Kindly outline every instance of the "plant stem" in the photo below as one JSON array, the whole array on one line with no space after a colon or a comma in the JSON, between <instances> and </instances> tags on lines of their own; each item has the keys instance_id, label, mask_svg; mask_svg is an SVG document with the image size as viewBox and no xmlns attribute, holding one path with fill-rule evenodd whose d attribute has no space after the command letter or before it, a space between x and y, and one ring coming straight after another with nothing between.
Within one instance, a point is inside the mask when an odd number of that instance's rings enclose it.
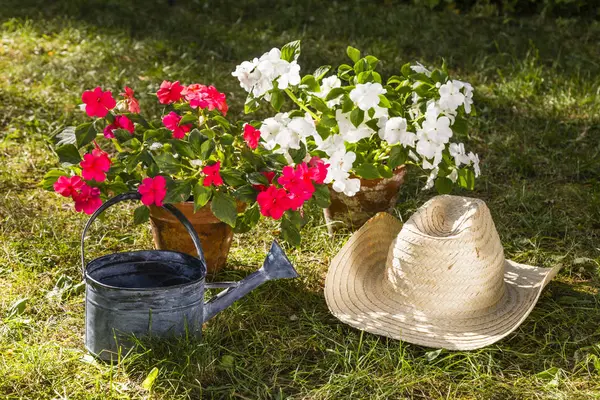
<instances>
[{"instance_id":1,"label":"plant stem","mask_svg":"<svg viewBox=\"0 0 600 400\"><path fill-rule=\"evenodd\" d=\"M303 110L310 114L312 118L316 121L319 121L319 117L298 100L298 98L292 93L290 89L284 89L285 92L291 100Z\"/></svg>"}]
</instances>

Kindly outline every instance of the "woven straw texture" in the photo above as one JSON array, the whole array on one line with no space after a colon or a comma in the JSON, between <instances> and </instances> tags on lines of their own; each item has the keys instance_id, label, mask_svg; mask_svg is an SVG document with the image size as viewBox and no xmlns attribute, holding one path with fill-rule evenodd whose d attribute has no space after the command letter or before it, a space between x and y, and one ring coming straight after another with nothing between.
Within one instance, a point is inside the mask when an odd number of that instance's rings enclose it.
<instances>
[{"instance_id":1,"label":"woven straw texture","mask_svg":"<svg viewBox=\"0 0 600 400\"><path fill-rule=\"evenodd\" d=\"M425 346L455 350L467 350L480 348L498 341L516 329L532 310L543 288L557 272L559 268L548 269L520 264L505 259L501 242L487 206L481 200L447 195L435 197L420 208L403 226L397 219L386 213L377 214L352 236L332 262L325 282L325 297L330 310L340 320L361 330Z\"/></svg>"}]
</instances>

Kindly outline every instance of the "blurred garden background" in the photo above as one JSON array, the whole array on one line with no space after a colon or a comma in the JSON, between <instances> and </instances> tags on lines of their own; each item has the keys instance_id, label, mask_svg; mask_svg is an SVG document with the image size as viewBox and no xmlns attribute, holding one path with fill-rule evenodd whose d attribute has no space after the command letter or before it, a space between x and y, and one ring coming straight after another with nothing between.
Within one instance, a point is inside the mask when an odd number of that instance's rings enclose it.
<instances>
[{"instance_id":1,"label":"blurred garden background","mask_svg":"<svg viewBox=\"0 0 600 400\"><path fill-rule=\"evenodd\" d=\"M562 399L600 399L600 14L593 0L412 1L347 1L67 0L63 1L1 0L0 13L0 397L12 399L146 398L167 399L204 398L283 398ZM153 107L158 86L163 79L213 84L227 95L231 115L242 118L245 93L231 73L237 64L296 39L302 39L301 69L308 72L323 64L344 62L348 44L380 58L383 78L397 73L404 63L418 61L427 66L440 66L444 59L452 76L473 84L476 115L464 142L482 157L482 173L474 192L457 190L453 193L485 199L491 211L509 259L550 268L560 263L564 269L544 291L535 310L519 329L497 344L472 352L439 351L366 334L344 325L329 314L321 291L328 264L351 233L343 230L330 240L321 215L313 211L300 247L285 249L302 276L297 280L266 284L209 322L202 342L140 343L136 351L113 365L96 362L83 348L83 296L81 292L78 242L85 216L74 213L70 202L39 187L45 172L59 163L50 146L52 136L86 119L78 109L81 93L98 85L117 93L126 85L134 89L144 108ZM122 207L97 224L89 245L90 257L111 252L152 247L149 226L133 226L132 208ZM235 236L228 268L215 278L225 280L241 278L258 268L276 232L271 223L262 223L258 232ZM420 190L426 177L414 170L409 175L395 213L404 220L435 192Z\"/></svg>"}]
</instances>

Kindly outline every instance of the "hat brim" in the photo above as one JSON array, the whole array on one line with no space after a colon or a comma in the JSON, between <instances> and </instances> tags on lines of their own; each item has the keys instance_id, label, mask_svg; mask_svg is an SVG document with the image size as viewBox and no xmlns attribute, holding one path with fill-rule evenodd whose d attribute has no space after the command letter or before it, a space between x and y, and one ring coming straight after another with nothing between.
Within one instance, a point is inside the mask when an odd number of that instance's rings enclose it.
<instances>
[{"instance_id":1,"label":"hat brim","mask_svg":"<svg viewBox=\"0 0 600 400\"><path fill-rule=\"evenodd\" d=\"M410 300L390 288L386 283L385 266L389 248L402 228L402 223L388 213L380 213L369 221L352 236L331 263L325 283L325 299L332 314L345 323L364 331L424 346L454 350L470 350L484 347L498 341L513 332L525 319L533 309L543 288L558 273L559 267L548 269L521 264L505 260L505 293L501 300L492 308L480 311L475 314L464 313L457 316L432 315L411 305Z\"/></svg>"}]
</instances>

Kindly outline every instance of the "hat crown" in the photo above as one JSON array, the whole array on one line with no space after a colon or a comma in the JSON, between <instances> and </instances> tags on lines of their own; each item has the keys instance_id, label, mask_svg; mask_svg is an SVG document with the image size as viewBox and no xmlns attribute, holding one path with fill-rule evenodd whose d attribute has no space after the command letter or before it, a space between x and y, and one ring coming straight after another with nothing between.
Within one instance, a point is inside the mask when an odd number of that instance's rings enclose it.
<instances>
[{"instance_id":1,"label":"hat crown","mask_svg":"<svg viewBox=\"0 0 600 400\"><path fill-rule=\"evenodd\" d=\"M415 306L431 315L443 314L448 315L465 313L484 312L498 303L504 294L504 251L489 210L482 200L463 197L445 195L435 197L419 208L404 225L389 250L386 267L387 282L393 290L401 293Z\"/></svg>"}]
</instances>

